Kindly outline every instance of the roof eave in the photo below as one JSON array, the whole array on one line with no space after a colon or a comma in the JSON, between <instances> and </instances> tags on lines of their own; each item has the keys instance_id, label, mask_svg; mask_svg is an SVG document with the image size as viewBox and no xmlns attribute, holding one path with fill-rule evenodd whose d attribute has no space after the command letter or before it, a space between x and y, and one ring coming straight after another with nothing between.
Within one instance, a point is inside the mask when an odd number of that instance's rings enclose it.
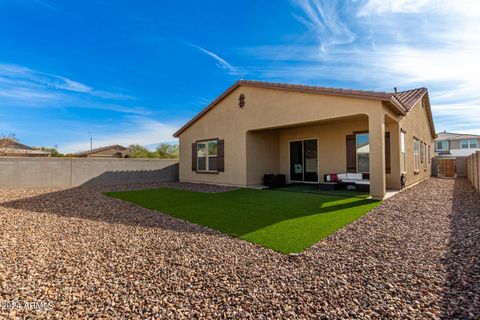
<instances>
[{"instance_id":1,"label":"roof eave","mask_svg":"<svg viewBox=\"0 0 480 320\"><path fill-rule=\"evenodd\" d=\"M389 102L391 98L386 93L385 96L380 96L368 95L367 93L361 94L362 93L337 92L333 93L326 90L325 92L320 92L312 88L305 86L301 89L293 87L287 87L279 85L278 86L274 86L263 84L259 82L243 80L239 80L236 82L202 110L199 113L173 134L173 137L178 138L180 134L198 120L211 109L217 104L226 96L238 87L241 86L254 87L259 88L257 87L275 90L294 91L299 92L320 94L334 96L338 96L350 98L356 98L373 100ZM401 107L396 105L396 109L397 108Z\"/></svg>"},{"instance_id":2,"label":"roof eave","mask_svg":"<svg viewBox=\"0 0 480 320\"><path fill-rule=\"evenodd\" d=\"M213 101L203 109L196 115L178 130L172 135L176 138L178 138L180 134L193 124L195 122L199 119L211 109L227 95L231 92L238 87L241 80L239 80L232 85Z\"/></svg>"}]
</instances>

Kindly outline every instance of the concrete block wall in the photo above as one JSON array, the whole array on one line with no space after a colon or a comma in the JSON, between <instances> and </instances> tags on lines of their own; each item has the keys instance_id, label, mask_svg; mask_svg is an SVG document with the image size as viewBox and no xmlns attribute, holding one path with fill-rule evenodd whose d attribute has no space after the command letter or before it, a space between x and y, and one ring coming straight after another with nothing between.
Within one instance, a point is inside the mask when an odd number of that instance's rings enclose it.
<instances>
[{"instance_id":1,"label":"concrete block wall","mask_svg":"<svg viewBox=\"0 0 480 320\"><path fill-rule=\"evenodd\" d=\"M467 175L468 179L478 192L480 192L480 151L476 151L475 153L467 157Z\"/></svg>"},{"instance_id":2,"label":"concrete block wall","mask_svg":"<svg viewBox=\"0 0 480 320\"><path fill-rule=\"evenodd\" d=\"M36 158L14 157L1 157L0 162L0 188L63 188L84 185L111 185L131 183L150 183L172 181L178 181L178 160L164 159L103 159L81 158Z\"/></svg>"}]
</instances>

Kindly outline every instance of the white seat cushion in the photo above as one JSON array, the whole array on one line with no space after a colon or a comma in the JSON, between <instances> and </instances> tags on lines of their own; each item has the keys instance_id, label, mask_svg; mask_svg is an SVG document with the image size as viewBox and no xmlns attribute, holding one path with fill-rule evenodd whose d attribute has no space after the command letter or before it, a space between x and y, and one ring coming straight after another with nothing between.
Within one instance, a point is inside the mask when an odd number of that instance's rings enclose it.
<instances>
[{"instance_id":1,"label":"white seat cushion","mask_svg":"<svg viewBox=\"0 0 480 320\"><path fill-rule=\"evenodd\" d=\"M361 173L347 173L347 179L358 180L362 180L363 176Z\"/></svg>"},{"instance_id":2,"label":"white seat cushion","mask_svg":"<svg viewBox=\"0 0 480 320\"><path fill-rule=\"evenodd\" d=\"M370 185L370 181L367 179L361 179L363 180L359 180L355 181L355 184L364 185Z\"/></svg>"},{"instance_id":3,"label":"white seat cushion","mask_svg":"<svg viewBox=\"0 0 480 320\"><path fill-rule=\"evenodd\" d=\"M347 174L345 173L340 173L342 174L337 174L338 179L342 181L345 179L347 179Z\"/></svg>"},{"instance_id":4,"label":"white seat cushion","mask_svg":"<svg viewBox=\"0 0 480 320\"><path fill-rule=\"evenodd\" d=\"M341 181L341 182L346 183L355 183L359 180L349 179L344 179L342 180Z\"/></svg>"}]
</instances>

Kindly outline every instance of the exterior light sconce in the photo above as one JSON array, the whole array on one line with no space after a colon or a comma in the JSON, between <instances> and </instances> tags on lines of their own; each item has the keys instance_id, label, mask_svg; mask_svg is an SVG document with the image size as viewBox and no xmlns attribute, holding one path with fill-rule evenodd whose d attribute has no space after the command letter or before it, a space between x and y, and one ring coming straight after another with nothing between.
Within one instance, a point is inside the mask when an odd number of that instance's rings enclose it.
<instances>
[{"instance_id":1,"label":"exterior light sconce","mask_svg":"<svg viewBox=\"0 0 480 320\"><path fill-rule=\"evenodd\" d=\"M239 107L243 109L243 108L245 105L245 96L242 92L242 94L240 94L238 101L239 99Z\"/></svg>"}]
</instances>

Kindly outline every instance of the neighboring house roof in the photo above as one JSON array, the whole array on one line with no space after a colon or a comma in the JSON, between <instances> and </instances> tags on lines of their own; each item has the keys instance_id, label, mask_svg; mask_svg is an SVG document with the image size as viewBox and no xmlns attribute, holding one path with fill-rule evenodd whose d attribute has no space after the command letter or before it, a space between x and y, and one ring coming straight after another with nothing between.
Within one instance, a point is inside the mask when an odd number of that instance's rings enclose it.
<instances>
[{"instance_id":1,"label":"neighboring house roof","mask_svg":"<svg viewBox=\"0 0 480 320\"><path fill-rule=\"evenodd\" d=\"M2 138L4 139L0 139L0 154L7 155L14 155L18 154L23 155L31 155L42 156L40 155L46 156L50 155L50 153L45 151L37 150L33 148L26 145L20 143L14 140L7 138Z\"/></svg>"},{"instance_id":2,"label":"neighboring house roof","mask_svg":"<svg viewBox=\"0 0 480 320\"><path fill-rule=\"evenodd\" d=\"M127 150L129 149L120 145L116 144L117 145L113 145L97 148L93 149L77 153L74 153L73 156L82 156L89 155L104 151L111 149L114 149L122 151Z\"/></svg>"},{"instance_id":3,"label":"neighboring house roof","mask_svg":"<svg viewBox=\"0 0 480 320\"><path fill-rule=\"evenodd\" d=\"M437 139L436 137L435 141L448 140L452 140L471 139L480 139L480 135L469 134L453 133L444 131L437 134Z\"/></svg>"},{"instance_id":4,"label":"neighboring house roof","mask_svg":"<svg viewBox=\"0 0 480 320\"><path fill-rule=\"evenodd\" d=\"M4 139L0 139L0 148L19 149L29 150L33 150L34 149L26 145L20 143L12 139L6 138L2 138Z\"/></svg>"},{"instance_id":5,"label":"neighboring house roof","mask_svg":"<svg viewBox=\"0 0 480 320\"><path fill-rule=\"evenodd\" d=\"M362 144L364 145L357 146L356 152L359 154L363 154L371 152L370 151L369 146L370 148L370 144L368 142L366 143Z\"/></svg>"},{"instance_id":6,"label":"neighboring house roof","mask_svg":"<svg viewBox=\"0 0 480 320\"><path fill-rule=\"evenodd\" d=\"M176 132L173 134L177 138L181 133L198 120L205 114L218 104L221 100L238 87L243 86L292 91L329 95L368 99L382 101L391 107L393 111L399 115L406 115L415 104L423 97L427 95L427 111L431 129L432 136L436 137L433 122L433 118L431 113L431 109L428 97L428 92L426 88L419 88L401 92L381 92L357 90L301 85L294 84L266 82L246 80L239 80L224 92Z\"/></svg>"}]
</instances>

